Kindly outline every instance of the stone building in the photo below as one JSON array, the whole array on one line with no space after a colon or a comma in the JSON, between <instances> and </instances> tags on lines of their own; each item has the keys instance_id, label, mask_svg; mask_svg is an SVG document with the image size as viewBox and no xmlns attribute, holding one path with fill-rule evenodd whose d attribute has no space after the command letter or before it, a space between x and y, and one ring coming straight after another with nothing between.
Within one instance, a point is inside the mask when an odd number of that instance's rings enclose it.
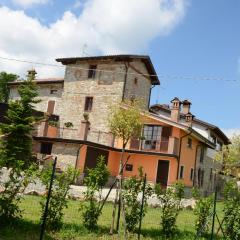
<instances>
[{"instance_id":1,"label":"stone building","mask_svg":"<svg viewBox=\"0 0 240 240\"><path fill-rule=\"evenodd\" d=\"M42 101L35 106L38 111L46 112L50 115L58 115L58 123L52 124L47 120L38 126L34 149L42 161L45 157L58 156L58 168L65 169L69 164L81 169L83 177L87 169L96 166L96 157L103 154L106 158L106 162L113 180L118 174L120 154L121 150L118 139L114 139L108 128L108 122L109 110L111 106L125 100L141 99L143 106L143 110L149 112L144 119L143 133L145 140L132 139L127 148L125 159L126 163L123 173L124 177L136 176L138 167L142 166L147 174L148 181L155 183L160 183L165 186L173 184L176 180L182 180L187 187L197 186L207 192L213 190L215 178L215 166L213 162L214 151L223 144L228 144L229 140L219 128L195 118L190 112L191 103L186 100L182 102L176 97L171 102L171 107L164 105L157 105L149 106L152 86L160 84L159 80L149 57L136 55L116 55L110 56L71 58L62 58L56 60L66 66L64 79L40 79L36 80L39 90L39 97ZM10 96L13 100L18 98L17 89L20 82L15 82L10 84L11 91Z\"/></svg>"}]
</instances>

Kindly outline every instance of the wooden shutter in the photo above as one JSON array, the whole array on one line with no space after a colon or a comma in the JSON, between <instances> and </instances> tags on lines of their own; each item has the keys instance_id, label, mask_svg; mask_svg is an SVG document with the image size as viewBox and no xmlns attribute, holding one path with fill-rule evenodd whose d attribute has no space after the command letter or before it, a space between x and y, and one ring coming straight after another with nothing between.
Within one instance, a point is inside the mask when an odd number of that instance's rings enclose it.
<instances>
[{"instance_id":1,"label":"wooden shutter","mask_svg":"<svg viewBox=\"0 0 240 240\"><path fill-rule=\"evenodd\" d=\"M163 126L162 131L161 142L160 147L160 151L166 152L168 149L168 144L170 135L171 137L172 131L172 127L167 126Z\"/></svg>"},{"instance_id":2,"label":"wooden shutter","mask_svg":"<svg viewBox=\"0 0 240 240\"><path fill-rule=\"evenodd\" d=\"M132 138L130 144L130 149L134 149L139 150L140 144L140 140L135 138Z\"/></svg>"},{"instance_id":3,"label":"wooden shutter","mask_svg":"<svg viewBox=\"0 0 240 240\"><path fill-rule=\"evenodd\" d=\"M53 114L55 105L55 101L50 100L49 102L48 100L48 106L47 111L49 114Z\"/></svg>"}]
</instances>

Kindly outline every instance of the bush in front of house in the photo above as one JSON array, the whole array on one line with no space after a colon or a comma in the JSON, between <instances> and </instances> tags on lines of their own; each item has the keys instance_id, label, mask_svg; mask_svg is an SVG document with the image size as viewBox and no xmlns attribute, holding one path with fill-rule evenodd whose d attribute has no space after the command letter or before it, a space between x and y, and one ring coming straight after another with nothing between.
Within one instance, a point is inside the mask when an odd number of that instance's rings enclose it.
<instances>
[{"instance_id":1,"label":"bush in front of house","mask_svg":"<svg viewBox=\"0 0 240 240\"><path fill-rule=\"evenodd\" d=\"M138 170L139 174L138 176L134 176L129 178L124 181L123 190L123 198L125 210L125 217L127 229L130 232L135 232L139 223L140 219L141 206L141 202L138 198L139 195L143 192L144 184L144 176L142 167L141 166ZM145 216L147 207L147 199L151 196L153 191L150 185L146 183L145 189L144 206L142 216L143 217Z\"/></svg>"},{"instance_id":2,"label":"bush in front of house","mask_svg":"<svg viewBox=\"0 0 240 240\"><path fill-rule=\"evenodd\" d=\"M63 221L63 210L68 207L67 203L67 199L66 197L69 191L70 187L71 184L75 181L79 174L79 171L75 169L72 167L68 167L65 171L61 173L57 173L53 181L53 183L49 205L46 223L47 228L50 230L58 230L61 228ZM40 177L47 190L49 189L50 181L52 173L52 164L50 164L41 172ZM43 216L45 208L46 200L47 196L45 197L44 197L40 203L42 208L42 216Z\"/></svg>"},{"instance_id":3,"label":"bush in front of house","mask_svg":"<svg viewBox=\"0 0 240 240\"><path fill-rule=\"evenodd\" d=\"M209 229L211 221L209 221L210 217L211 217L213 202L213 196L211 195L207 197L202 197L198 189L194 188L193 191L193 196L196 201L196 205L194 209L194 213L196 217L195 228L198 237L199 236L205 236L207 233Z\"/></svg>"},{"instance_id":4,"label":"bush in front of house","mask_svg":"<svg viewBox=\"0 0 240 240\"><path fill-rule=\"evenodd\" d=\"M97 225L98 219L101 214L101 208L100 208L102 200L102 190L106 183L107 183L109 175L109 172L106 165L104 156L99 156L97 160L97 164L95 168L90 169L89 168L87 172L87 176L84 180L85 185L86 183L87 188L86 192L84 194L84 199L85 201L81 203L80 208L81 214L82 212L83 223L85 227L89 230L93 230L97 228Z\"/></svg>"},{"instance_id":5,"label":"bush in front of house","mask_svg":"<svg viewBox=\"0 0 240 240\"><path fill-rule=\"evenodd\" d=\"M177 230L176 221L178 216L181 209L181 199L183 198L184 192L184 185L180 183L176 183L176 184L170 187L166 188L161 187L160 185L156 185L155 190L155 192L157 196L161 203L161 213L162 211L161 220L162 232L164 236L168 239L170 239L175 234Z\"/></svg>"},{"instance_id":6,"label":"bush in front of house","mask_svg":"<svg viewBox=\"0 0 240 240\"><path fill-rule=\"evenodd\" d=\"M224 230L225 234L227 237L227 239L240 239L240 191L236 181L235 180L231 180L226 183L224 191Z\"/></svg>"}]
</instances>

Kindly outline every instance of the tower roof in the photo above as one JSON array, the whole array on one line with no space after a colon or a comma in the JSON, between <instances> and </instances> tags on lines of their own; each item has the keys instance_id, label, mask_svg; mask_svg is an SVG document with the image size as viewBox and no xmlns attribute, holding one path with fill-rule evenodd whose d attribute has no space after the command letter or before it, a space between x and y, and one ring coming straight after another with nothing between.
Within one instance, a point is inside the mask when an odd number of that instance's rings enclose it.
<instances>
[{"instance_id":1,"label":"tower roof","mask_svg":"<svg viewBox=\"0 0 240 240\"><path fill-rule=\"evenodd\" d=\"M147 55L107 55L103 56L99 56L81 57L76 57L64 58L60 58L56 59L57 62L61 62L63 65L74 64L77 62L93 61L93 60L97 61L102 60L113 60L117 62L118 61L123 61L130 62L137 59L141 60L145 65L149 73L152 85L160 85L160 81L159 80L156 72L149 56Z\"/></svg>"}]
</instances>

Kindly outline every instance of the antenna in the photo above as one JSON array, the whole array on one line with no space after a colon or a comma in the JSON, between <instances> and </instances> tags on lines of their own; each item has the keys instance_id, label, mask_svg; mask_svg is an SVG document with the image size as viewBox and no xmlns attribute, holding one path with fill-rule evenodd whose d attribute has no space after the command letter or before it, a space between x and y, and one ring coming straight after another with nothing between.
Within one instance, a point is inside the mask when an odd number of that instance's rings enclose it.
<instances>
[{"instance_id":1,"label":"antenna","mask_svg":"<svg viewBox=\"0 0 240 240\"><path fill-rule=\"evenodd\" d=\"M85 50L86 50L88 46L87 45L85 42L82 48L82 57L84 57L84 55L88 55Z\"/></svg>"}]
</instances>

